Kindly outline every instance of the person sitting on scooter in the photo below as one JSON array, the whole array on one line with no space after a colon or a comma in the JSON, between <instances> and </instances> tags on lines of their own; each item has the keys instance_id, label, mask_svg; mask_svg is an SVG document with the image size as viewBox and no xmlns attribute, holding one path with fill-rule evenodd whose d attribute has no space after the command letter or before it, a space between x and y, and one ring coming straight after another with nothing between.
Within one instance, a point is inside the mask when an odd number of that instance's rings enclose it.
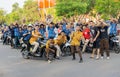
<instances>
[{"instance_id":1,"label":"person sitting on scooter","mask_svg":"<svg viewBox=\"0 0 120 77\"><path fill-rule=\"evenodd\" d=\"M7 37L8 39L9 30L7 26L4 30L3 37L4 35L3 46L7 41Z\"/></svg>"},{"instance_id":2,"label":"person sitting on scooter","mask_svg":"<svg viewBox=\"0 0 120 77\"><path fill-rule=\"evenodd\" d=\"M55 53L54 56L55 59L56 57L56 50L57 50L55 46L55 42L53 38L54 37L50 37L46 44L46 55L48 59L48 62L51 62L49 58L49 53L52 53L50 52Z\"/></svg>"},{"instance_id":3,"label":"person sitting on scooter","mask_svg":"<svg viewBox=\"0 0 120 77\"><path fill-rule=\"evenodd\" d=\"M61 51L62 48L65 44L67 40L67 38L64 32L62 31L57 37L55 40L55 47L57 48L57 52L56 56L57 54L57 59L60 59L60 55L62 54Z\"/></svg>"},{"instance_id":4,"label":"person sitting on scooter","mask_svg":"<svg viewBox=\"0 0 120 77\"><path fill-rule=\"evenodd\" d=\"M20 36L20 33L19 26L16 22L14 25L13 31L14 29L14 38L15 36L14 41L14 48L17 48L20 44L19 40Z\"/></svg>"},{"instance_id":5,"label":"person sitting on scooter","mask_svg":"<svg viewBox=\"0 0 120 77\"><path fill-rule=\"evenodd\" d=\"M27 31L26 29L23 33L23 41L27 46L27 51L30 51L30 46L31 46L29 42L30 38L31 38L32 30L32 25L28 25Z\"/></svg>"},{"instance_id":6,"label":"person sitting on scooter","mask_svg":"<svg viewBox=\"0 0 120 77\"><path fill-rule=\"evenodd\" d=\"M34 46L33 51L32 49L32 54L34 54L34 56L39 46L39 43L37 42L38 38L42 38L42 36L39 31L39 25L37 24L36 23L35 28L32 32L32 35L29 42L30 42L30 44Z\"/></svg>"}]
</instances>

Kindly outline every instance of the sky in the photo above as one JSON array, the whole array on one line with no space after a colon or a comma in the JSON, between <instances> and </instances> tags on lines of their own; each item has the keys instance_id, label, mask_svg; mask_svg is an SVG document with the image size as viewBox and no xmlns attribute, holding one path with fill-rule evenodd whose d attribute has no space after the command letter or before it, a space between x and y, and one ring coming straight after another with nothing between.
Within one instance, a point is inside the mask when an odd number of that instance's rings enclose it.
<instances>
[{"instance_id":1,"label":"sky","mask_svg":"<svg viewBox=\"0 0 120 77\"><path fill-rule=\"evenodd\" d=\"M15 2L19 3L19 6L22 7L23 7L24 3L25 0L0 0L0 8L4 9L7 13L10 13L12 10L12 4L16 3Z\"/></svg>"}]
</instances>

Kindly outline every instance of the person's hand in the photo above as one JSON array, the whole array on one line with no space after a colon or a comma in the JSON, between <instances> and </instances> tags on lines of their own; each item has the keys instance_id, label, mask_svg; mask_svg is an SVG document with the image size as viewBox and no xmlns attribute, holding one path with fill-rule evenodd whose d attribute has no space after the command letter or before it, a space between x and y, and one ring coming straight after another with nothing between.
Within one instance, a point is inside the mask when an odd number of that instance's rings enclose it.
<instances>
[{"instance_id":1,"label":"person's hand","mask_svg":"<svg viewBox=\"0 0 120 77\"><path fill-rule=\"evenodd\" d=\"M27 34L31 34L29 31Z\"/></svg>"},{"instance_id":2,"label":"person's hand","mask_svg":"<svg viewBox=\"0 0 120 77\"><path fill-rule=\"evenodd\" d=\"M40 38L44 38L42 36L38 36Z\"/></svg>"},{"instance_id":3,"label":"person's hand","mask_svg":"<svg viewBox=\"0 0 120 77\"><path fill-rule=\"evenodd\" d=\"M96 38L94 38L93 41L94 43L96 40Z\"/></svg>"},{"instance_id":4,"label":"person's hand","mask_svg":"<svg viewBox=\"0 0 120 77\"><path fill-rule=\"evenodd\" d=\"M31 32L27 32L30 34L31 34Z\"/></svg>"}]
</instances>

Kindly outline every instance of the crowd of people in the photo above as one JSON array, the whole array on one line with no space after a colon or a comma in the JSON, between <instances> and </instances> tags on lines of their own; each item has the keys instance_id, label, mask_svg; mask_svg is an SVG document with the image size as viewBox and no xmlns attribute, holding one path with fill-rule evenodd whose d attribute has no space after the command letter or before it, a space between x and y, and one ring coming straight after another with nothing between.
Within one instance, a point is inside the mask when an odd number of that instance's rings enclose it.
<instances>
[{"instance_id":1,"label":"crowd of people","mask_svg":"<svg viewBox=\"0 0 120 77\"><path fill-rule=\"evenodd\" d=\"M109 49L113 48L112 47L112 44L109 39L110 39L110 37L119 35L120 37L120 31L119 27L120 25L116 25L119 24L117 20L112 18L112 19L105 21L103 19L99 19L95 21L90 20L90 21L82 23L81 20L77 19L79 20L72 19L74 20L68 20L64 18L62 19L64 20L54 23L53 24L53 19L49 18L51 19L47 19L46 22L37 22L33 24L30 24L26 25L26 24L21 25L17 23L15 23L8 25L0 26L0 30L2 35L1 38L3 40L3 44L10 43L10 44L12 48L16 48L20 46L20 42L23 41L27 46L27 51L30 51L30 45L33 45L34 47L32 51L31 50L32 54L35 54L38 47L39 47L39 43L37 41L39 38L48 40L46 42L46 55L49 61L48 53L49 55L49 52L54 52L56 56L54 57L57 59L61 59L62 52L61 48L65 45L66 42L69 42L71 46L70 45L71 49L72 60L74 60L76 59L75 54L77 52L79 56L79 62L82 63L83 61L82 55L85 51L86 53L86 48L89 43L91 43L93 50L92 48L92 52L90 58L94 59L94 58L98 60L98 59L102 58L103 60L104 56L104 50L106 53L107 59L110 59L110 53ZM82 48L80 48L81 43L83 43L84 44ZM9 40L7 39L10 38ZM96 54L96 58L95 56Z\"/></svg>"}]
</instances>

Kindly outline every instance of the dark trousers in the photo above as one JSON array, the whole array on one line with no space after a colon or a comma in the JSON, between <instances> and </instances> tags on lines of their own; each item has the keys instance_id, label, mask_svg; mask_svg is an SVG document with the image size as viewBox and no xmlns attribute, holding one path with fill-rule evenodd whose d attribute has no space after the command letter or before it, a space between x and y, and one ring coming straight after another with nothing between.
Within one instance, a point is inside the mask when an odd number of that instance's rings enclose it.
<instances>
[{"instance_id":1,"label":"dark trousers","mask_svg":"<svg viewBox=\"0 0 120 77\"><path fill-rule=\"evenodd\" d=\"M51 49L46 48L46 52L47 54L46 55L49 60L49 54L52 53L54 54L54 58L56 58L56 53L57 49L54 45L53 47L48 47ZM54 50L56 52L51 51L50 49Z\"/></svg>"},{"instance_id":2,"label":"dark trousers","mask_svg":"<svg viewBox=\"0 0 120 77\"><path fill-rule=\"evenodd\" d=\"M70 40L70 36L66 35L68 42Z\"/></svg>"},{"instance_id":3,"label":"dark trousers","mask_svg":"<svg viewBox=\"0 0 120 77\"><path fill-rule=\"evenodd\" d=\"M17 36L15 36L15 49L19 44L20 46L19 37Z\"/></svg>"},{"instance_id":4,"label":"dark trousers","mask_svg":"<svg viewBox=\"0 0 120 77\"><path fill-rule=\"evenodd\" d=\"M12 48L14 45L14 37L11 37L11 39L10 44Z\"/></svg>"},{"instance_id":5,"label":"dark trousers","mask_svg":"<svg viewBox=\"0 0 120 77\"><path fill-rule=\"evenodd\" d=\"M82 55L80 51L80 47L78 46L71 46L71 51L73 55L73 59L75 59L75 54L76 50L79 56L81 60L82 59Z\"/></svg>"},{"instance_id":6,"label":"dark trousers","mask_svg":"<svg viewBox=\"0 0 120 77\"><path fill-rule=\"evenodd\" d=\"M30 51L31 43L30 45L29 41L23 41L27 46L27 51Z\"/></svg>"},{"instance_id":7,"label":"dark trousers","mask_svg":"<svg viewBox=\"0 0 120 77\"><path fill-rule=\"evenodd\" d=\"M7 40L7 37L4 37L3 44L5 44Z\"/></svg>"},{"instance_id":8,"label":"dark trousers","mask_svg":"<svg viewBox=\"0 0 120 77\"><path fill-rule=\"evenodd\" d=\"M116 35L112 34L110 35L109 36L109 47L111 51L113 48L114 43L113 42L111 39Z\"/></svg>"},{"instance_id":9,"label":"dark trousers","mask_svg":"<svg viewBox=\"0 0 120 77\"><path fill-rule=\"evenodd\" d=\"M111 56L110 55L109 50L109 41L106 37L105 39L101 39L100 44L101 56L104 56L104 49L106 52L107 57Z\"/></svg>"},{"instance_id":10,"label":"dark trousers","mask_svg":"<svg viewBox=\"0 0 120 77\"><path fill-rule=\"evenodd\" d=\"M62 47L63 48L65 44L62 43L60 46L61 51L62 51Z\"/></svg>"}]
</instances>

